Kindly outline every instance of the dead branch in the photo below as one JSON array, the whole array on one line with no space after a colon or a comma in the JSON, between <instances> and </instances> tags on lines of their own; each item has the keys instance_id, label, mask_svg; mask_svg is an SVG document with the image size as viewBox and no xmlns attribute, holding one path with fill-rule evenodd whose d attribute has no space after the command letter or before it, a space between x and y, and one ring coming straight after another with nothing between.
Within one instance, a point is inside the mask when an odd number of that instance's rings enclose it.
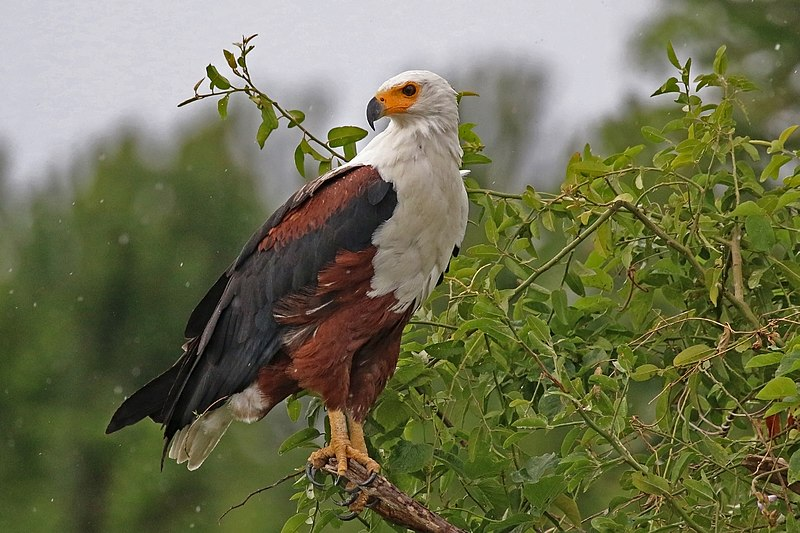
<instances>
[{"instance_id":1,"label":"dead branch","mask_svg":"<svg viewBox=\"0 0 800 533\"><path fill-rule=\"evenodd\" d=\"M742 461L742 466L757 476L764 476L767 482L785 487L795 493L800 494L800 482L795 482L789 485L787 475L789 465L783 458L774 459L769 457L756 455L748 455Z\"/></svg>"},{"instance_id":2,"label":"dead branch","mask_svg":"<svg viewBox=\"0 0 800 533\"><path fill-rule=\"evenodd\" d=\"M466 533L465 531L454 526L403 492L382 476L378 475L368 486L363 487L362 491L377 501L371 509L388 521L407 528L419 533ZM350 461L346 477L350 481L354 483L364 483L368 477L366 469L354 461ZM336 459L331 459L322 469L333 476L337 476Z\"/></svg>"}]
</instances>

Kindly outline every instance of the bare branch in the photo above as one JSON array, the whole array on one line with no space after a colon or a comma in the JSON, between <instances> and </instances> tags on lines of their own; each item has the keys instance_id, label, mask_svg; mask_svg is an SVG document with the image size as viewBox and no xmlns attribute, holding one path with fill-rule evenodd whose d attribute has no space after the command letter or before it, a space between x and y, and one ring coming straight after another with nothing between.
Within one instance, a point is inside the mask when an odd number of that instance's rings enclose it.
<instances>
[{"instance_id":1,"label":"bare branch","mask_svg":"<svg viewBox=\"0 0 800 533\"><path fill-rule=\"evenodd\" d=\"M362 488L363 492L378 501L371 509L390 522L407 528L419 533L467 533L463 530L458 528L410 497L388 481L385 477L378 475L373 482ZM365 468L353 460L348 464L347 479L354 483L364 483L369 476ZM337 471L336 460L332 458L322 469L334 476L338 475Z\"/></svg>"}]
</instances>

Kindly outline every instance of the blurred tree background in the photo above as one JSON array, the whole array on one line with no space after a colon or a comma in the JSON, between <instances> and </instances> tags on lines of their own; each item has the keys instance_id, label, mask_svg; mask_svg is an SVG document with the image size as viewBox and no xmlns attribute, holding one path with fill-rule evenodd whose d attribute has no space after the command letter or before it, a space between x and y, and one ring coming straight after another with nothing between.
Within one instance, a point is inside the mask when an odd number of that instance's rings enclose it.
<instances>
[{"instance_id":1,"label":"blurred tree background","mask_svg":"<svg viewBox=\"0 0 800 533\"><path fill-rule=\"evenodd\" d=\"M109 437L102 431L122 398L172 363L178 355L184 323L193 306L237 253L246 239L293 187L279 181L292 174L290 153L273 148L269 157L284 159L273 173L264 165L245 164L234 152L244 121L233 115L226 123L213 118L177 139L174 153L167 161L154 162L134 132L94 149L89 167L76 164L69 176L54 176L24 197L7 189L0 157L0 333L4 364L0 366L0 415L4 456L0 464L0 531L209 531L276 530L293 511L290 486L277 487L217 523L221 514L252 491L289 473L306 460L304 450L278 457L278 445L295 430L279 407L256 426L236 425L199 472L191 473L170 463L159 473L161 437L156 424L141 424ZM731 71L744 73L762 88L750 104L745 129L760 138L771 138L800 114L800 13L794 0L763 2L671 0L632 46L644 68L666 71L664 44L671 39L679 51L709 65L718 44L727 44ZM533 179L557 189L563 174L539 175L528 157L531 146L548 144L548 136L534 127L544 102L537 96L546 86L544 71L489 65L466 71L454 85L477 89L482 98L469 104L466 120L477 122L494 165L477 173L486 186L507 191ZM641 143L640 127L672 112L631 96L618 115L597 126L597 135L610 150ZM549 159L566 163L567 154L550 153ZM572 152L587 140L578 138Z\"/></svg>"}]
</instances>

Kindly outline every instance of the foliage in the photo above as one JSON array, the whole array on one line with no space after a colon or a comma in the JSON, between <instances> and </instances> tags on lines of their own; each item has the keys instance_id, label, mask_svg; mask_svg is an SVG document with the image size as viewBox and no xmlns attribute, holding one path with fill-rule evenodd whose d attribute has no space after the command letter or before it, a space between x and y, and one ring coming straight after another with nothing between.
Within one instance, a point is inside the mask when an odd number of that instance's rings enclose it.
<instances>
[{"instance_id":1,"label":"foliage","mask_svg":"<svg viewBox=\"0 0 800 533\"><path fill-rule=\"evenodd\" d=\"M800 175L797 151L787 147L796 126L787 127L775 140L752 139L739 133L736 113L743 109L741 95L755 88L745 77L728 74L726 47L718 49L711 72L692 77L690 60L681 63L670 45L667 56L676 71L653 95L673 94L681 115L661 126L645 125L640 134L656 150L648 162L639 162L644 144L601 158L587 146L569 160L560 193L547 194L529 187L521 194L495 193L468 179L468 191L477 208L472 220L481 237L452 263L449 275L407 332L399 368L365 426L373 452L392 481L467 531L529 531L547 529L615 531L683 527L699 531L757 529L795 521L795 483L800 477L800 454L794 420L800 401L795 381L800 367L800 245ZM339 519L325 500L335 489L312 489L304 479L296 482L298 513L287 522L283 531L318 530ZM306 410L308 426L285 441L282 449L316 444L320 405L313 400ZM473 150L467 161L482 162L480 141L471 125L463 127L462 142ZM370 513L361 519L370 532L392 529ZM287 402L290 417L299 419L302 409L296 398ZM244 92L260 95L251 85Z\"/></svg>"},{"instance_id":2,"label":"foliage","mask_svg":"<svg viewBox=\"0 0 800 533\"><path fill-rule=\"evenodd\" d=\"M3 458L0 462L0 531L50 532L54 531L97 532L220 530L216 520L230 506L241 500L243 488L261 486L263 474L237 466L262 460L242 452L244 444L276 447L283 438L279 422L231 436L230 446L204 466L204 476L194 476L181 467L159 469L161 434L157 424L140 424L109 437L102 432L119 403L147 379L171 365L180 352L181 335L187 315L207 288L204 284L226 268L251 230L262 221L265 209L254 197L255 175L240 167L224 147L229 124L198 128L176 148L175 156L156 165L143 158L143 147L127 135L118 145L97 147L92 169L46 185L34 193L23 208L0 196L3 227L0 249L9 250L0 279L0 335L2 342L0 412ZM263 514L250 507L227 518L221 530L242 531L263 523ZM290 515L283 505L289 495L286 491L269 494L261 503L277 505L272 514L281 520ZM289 469L298 459L270 457L267 467Z\"/></svg>"}]
</instances>

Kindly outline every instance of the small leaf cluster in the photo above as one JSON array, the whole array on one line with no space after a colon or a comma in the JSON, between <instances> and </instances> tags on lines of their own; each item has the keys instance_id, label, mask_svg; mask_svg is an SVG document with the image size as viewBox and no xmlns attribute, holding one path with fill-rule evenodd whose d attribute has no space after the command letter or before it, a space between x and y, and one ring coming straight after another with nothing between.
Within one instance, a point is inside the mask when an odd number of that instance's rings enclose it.
<instances>
[{"instance_id":1,"label":"small leaf cluster","mask_svg":"<svg viewBox=\"0 0 800 533\"><path fill-rule=\"evenodd\" d=\"M239 93L244 94L259 110L262 119L256 134L256 141L262 150L272 133L280 127L282 120L289 129L296 128L303 134L294 152L294 163L301 176L306 177L306 160L309 159L317 164L316 171L320 174L325 173L338 163L349 161L356 155L356 142L367 136L368 132L362 128L355 126L342 126L332 128L328 133L326 141L316 136L303 125L306 115L302 110L285 108L256 86L251 76L248 64L248 56L256 46L251 43L258 35L251 35L234 44L236 52L225 49L223 53L227 66L240 85L221 74L216 66L209 64L206 68L206 77L197 82L194 88L194 96L180 103L180 106L208 98L216 98L218 111L221 118L226 119L228 112L228 105L231 95ZM200 88L207 79L209 92L199 92Z\"/></svg>"}]
</instances>

